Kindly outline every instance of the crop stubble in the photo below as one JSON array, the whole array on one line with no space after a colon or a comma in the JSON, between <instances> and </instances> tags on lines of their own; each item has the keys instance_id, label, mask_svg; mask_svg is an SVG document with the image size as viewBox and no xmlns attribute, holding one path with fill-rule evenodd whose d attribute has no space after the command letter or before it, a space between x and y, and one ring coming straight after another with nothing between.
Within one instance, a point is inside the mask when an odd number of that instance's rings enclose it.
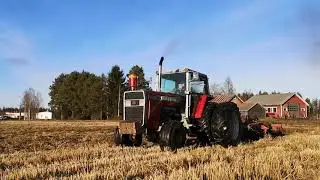
<instances>
[{"instance_id":1,"label":"crop stubble","mask_svg":"<svg viewBox=\"0 0 320 180\"><path fill-rule=\"evenodd\" d=\"M54 179L58 178L67 179L122 179L128 177L139 177L147 179L244 179L252 178L283 179L316 179L320 177L320 129L318 120L305 123L298 121L287 121L285 126L288 135L274 139L267 138L248 144L242 144L236 147L224 148L219 146L195 148L182 148L176 154L168 151L162 152L158 146L134 148L126 147L116 147L112 145L112 127L117 123L104 121L39 121L23 122L0 122L0 151L0 179L32 179L39 178Z\"/></svg>"}]
</instances>

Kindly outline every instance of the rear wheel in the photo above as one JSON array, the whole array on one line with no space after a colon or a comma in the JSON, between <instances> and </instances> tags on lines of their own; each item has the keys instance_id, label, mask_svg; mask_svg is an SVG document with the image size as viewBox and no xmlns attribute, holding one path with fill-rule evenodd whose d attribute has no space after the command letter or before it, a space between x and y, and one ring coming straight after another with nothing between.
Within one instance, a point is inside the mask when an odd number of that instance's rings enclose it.
<instances>
[{"instance_id":1,"label":"rear wheel","mask_svg":"<svg viewBox=\"0 0 320 180\"><path fill-rule=\"evenodd\" d=\"M228 146L229 145L236 145L240 142L242 134L241 121L239 109L235 103L223 103L217 105L213 112L210 127L211 131L211 135L215 142L224 145Z\"/></svg>"},{"instance_id":2,"label":"rear wheel","mask_svg":"<svg viewBox=\"0 0 320 180\"><path fill-rule=\"evenodd\" d=\"M165 123L164 123L159 134L159 141L160 147L163 151L165 147L171 148L170 149L171 151L175 151L179 148L183 147L185 145L186 139L186 132L181 122L177 121L169 121Z\"/></svg>"},{"instance_id":3,"label":"rear wheel","mask_svg":"<svg viewBox=\"0 0 320 180\"><path fill-rule=\"evenodd\" d=\"M217 143L225 146L232 145L237 145L240 141L242 134L241 122L239 110L235 103L223 103L219 104L208 102L206 109L205 108L204 116L201 122L201 130L205 133L207 137L209 142L213 143Z\"/></svg>"}]
</instances>

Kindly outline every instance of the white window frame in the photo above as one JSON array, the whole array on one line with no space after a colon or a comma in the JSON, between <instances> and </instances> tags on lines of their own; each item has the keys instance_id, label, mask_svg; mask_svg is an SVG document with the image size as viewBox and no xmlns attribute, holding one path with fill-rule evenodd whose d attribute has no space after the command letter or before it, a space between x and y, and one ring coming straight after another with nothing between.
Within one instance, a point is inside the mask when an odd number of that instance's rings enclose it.
<instances>
[{"instance_id":1,"label":"white window frame","mask_svg":"<svg viewBox=\"0 0 320 180\"><path fill-rule=\"evenodd\" d=\"M276 106L270 106L265 108L267 113L277 113L277 108ZM276 110L276 111L274 111L274 107ZM269 110L270 108L270 112Z\"/></svg>"}]
</instances>

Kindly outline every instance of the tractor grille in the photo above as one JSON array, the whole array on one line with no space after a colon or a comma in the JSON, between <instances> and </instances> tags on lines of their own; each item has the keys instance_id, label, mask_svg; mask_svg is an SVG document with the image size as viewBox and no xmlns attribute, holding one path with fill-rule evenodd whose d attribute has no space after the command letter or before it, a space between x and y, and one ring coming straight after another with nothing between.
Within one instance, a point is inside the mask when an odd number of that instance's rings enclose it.
<instances>
[{"instance_id":1,"label":"tractor grille","mask_svg":"<svg viewBox=\"0 0 320 180\"><path fill-rule=\"evenodd\" d=\"M125 100L132 99L144 99L144 97L143 92L139 91L141 92L133 92L125 93Z\"/></svg>"},{"instance_id":2,"label":"tractor grille","mask_svg":"<svg viewBox=\"0 0 320 180\"><path fill-rule=\"evenodd\" d=\"M131 107L125 107L125 120L143 120L143 108L145 107L141 106L133 106Z\"/></svg>"}]
</instances>

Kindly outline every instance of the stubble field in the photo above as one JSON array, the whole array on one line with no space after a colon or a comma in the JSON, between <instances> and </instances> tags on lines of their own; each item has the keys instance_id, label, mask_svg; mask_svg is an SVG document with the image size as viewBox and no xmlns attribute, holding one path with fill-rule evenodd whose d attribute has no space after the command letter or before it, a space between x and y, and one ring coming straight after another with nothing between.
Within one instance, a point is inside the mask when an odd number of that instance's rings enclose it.
<instances>
[{"instance_id":1,"label":"stubble field","mask_svg":"<svg viewBox=\"0 0 320 180\"><path fill-rule=\"evenodd\" d=\"M286 136L273 139L268 137L252 143L240 145L236 147L224 148L220 146L179 149L177 153L167 151L161 152L159 146L146 146L137 148L125 147L114 147L112 141L112 128L118 123L105 121L32 121L28 122L22 121L0 121L0 179L123 179L127 178L160 179L320 179L320 121L282 121L285 125Z\"/></svg>"}]
</instances>

